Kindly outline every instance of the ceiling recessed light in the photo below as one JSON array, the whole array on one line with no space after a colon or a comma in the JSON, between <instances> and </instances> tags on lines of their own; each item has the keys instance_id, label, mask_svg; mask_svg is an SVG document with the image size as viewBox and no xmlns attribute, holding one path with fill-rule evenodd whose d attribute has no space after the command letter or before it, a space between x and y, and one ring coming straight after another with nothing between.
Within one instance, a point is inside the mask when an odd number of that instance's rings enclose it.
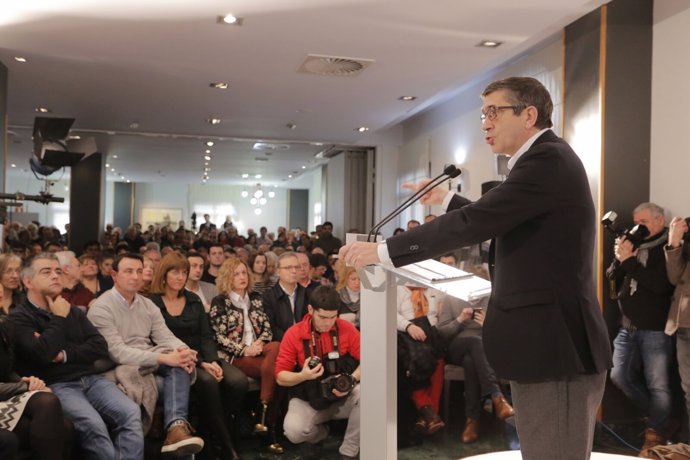
<instances>
[{"instance_id":1,"label":"ceiling recessed light","mask_svg":"<svg viewBox=\"0 0 690 460\"><path fill-rule=\"evenodd\" d=\"M209 165L208 161L205 161L204 164L204 166L208 166Z\"/></svg>"},{"instance_id":2,"label":"ceiling recessed light","mask_svg":"<svg viewBox=\"0 0 690 460\"><path fill-rule=\"evenodd\" d=\"M106 163L105 166L106 168L110 168L110 164L108 163Z\"/></svg>"},{"instance_id":3,"label":"ceiling recessed light","mask_svg":"<svg viewBox=\"0 0 690 460\"><path fill-rule=\"evenodd\" d=\"M290 123L286 124L286 127L291 130L293 130L297 128L297 125L293 123Z\"/></svg>"},{"instance_id":4,"label":"ceiling recessed light","mask_svg":"<svg viewBox=\"0 0 690 460\"><path fill-rule=\"evenodd\" d=\"M261 179L262 177L262 175L260 174L255 174L254 178L257 179Z\"/></svg>"},{"instance_id":5,"label":"ceiling recessed light","mask_svg":"<svg viewBox=\"0 0 690 460\"><path fill-rule=\"evenodd\" d=\"M209 147L213 147L215 143L213 142L215 141L208 141L204 144Z\"/></svg>"},{"instance_id":6,"label":"ceiling recessed light","mask_svg":"<svg viewBox=\"0 0 690 460\"><path fill-rule=\"evenodd\" d=\"M210 154L211 152L211 150L210 149L206 149L205 152L206 154Z\"/></svg>"},{"instance_id":7,"label":"ceiling recessed light","mask_svg":"<svg viewBox=\"0 0 690 460\"><path fill-rule=\"evenodd\" d=\"M217 17L217 23L227 25L232 25L239 26L243 23L243 18L237 17L231 14L227 14L227 15Z\"/></svg>"},{"instance_id":8,"label":"ceiling recessed light","mask_svg":"<svg viewBox=\"0 0 690 460\"><path fill-rule=\"evenodd\" d=\"M475 46L489 48L495 48L501 45L502 43L503 42L492 40L484 40L479 43Z\"/></svg>"},{"instance_id":9,"label":"ceiling recessed light","mask_svg":"<svg viewBox=\"0 0 690 460\"><path fill-rule=\"evenodd\" d=\"M402 96L398 98L398 100L405 101L413 101L417 99L417 97L415 96Z\"/></svg>"},{"instance_id":10,"label":"ceiling recessed light","mask_svg":"<svg viewBox=\"0 0 690 460\"><path fill-rule=\"evenodd\" d=\"M12 163L11 166L12 168L16 168L16 164Z\"/></svg>"},{"instance_id":11,"label":"ceiling recessed light","mask_svg":"<svg viewBox=\"0 0 690 460\"><path fill-rule=\"evenodd\" d=\"M113 159L117 159L118 157L118 155L113 155Z\"/></svg>"},{"instance_id":12,"label":"ceiling recessed light","mask_svg":"<svg viewBox=\"0 0 690 460\"><path fill-rule=\"evenodd\" d=\"M365 132L369 130L369 128L364 126L361 126L361 127L354 129L357 131L361 133Z\"/></svg>"},{"instance_id":13,"label":"ceiling recessed light","mask_svg":"<svg viewBox=\"0 0 690 460\"><path fill-rule=\"evenodd\" d=\"M249 175L248 173L244 173L240 176L244 179L246 179L250 176Z\"/></svg>"},{"instance_id":14,"label":"ceiling recessed light","mask_svg":"<svg viewBox=\"0 0 690 460\"><path fill-rule=\"evenodd\" d=\"M210 161L212 158L211 156L207 154L207 155L204 156L204 160L206 161Z\"/></svg>"},{"instance_id":15,"label":"ceiling recessed light","mask_svg":"<svg viewBox=\"0 0 690 460\"><path fill-rule=\"evenodd\" d=\"M207 122L213 125L215 125L220 124L222 120L219 118L214 118L212 117L207 119Z\"/></svg>"},{"instance_id":16,"label":"ceiling recessed light","mask_svg":"<svg viewBox=\"0 0 690 460\"><path fill-rule=\"evenodd\" d=\"M127 183L131 183L131 180L127 179L126 182Z\"/></svg>"},{"instance_id":17,"label":"ceiling recessed light","mask_svg":"<svg viewBox=\"0 0 690 460\"><path fill-rule=\"evenodd\" d=\"M292 178L292 177L291 173L289 176L288 174L288 178Z\"/></svg>"},{"instance_id":18,"label":"ceiling recessed light","mask_svg":"<svg viewBox=\"0 0 690 460\"><path fill-rule=\"evenodd\" d=\"M227 89L229 86L229 84L225 82L212 82L208 85L212 88L219 89Z\"/></svg>"},{"instance_id":19,"label":"ceiling recessed light","mask_svg":"<svg viewBox=\"0 0 690 460\"><path fill-rule=\"evenodd\" d=\"M27 59L21 56L15 56L14 58L16 62L26 63L27 61Z\"/></svg>"},{"instance_id":20,"label":"ceiling recessed light","mask_svg":"<svg viewBox=\"0 0 690 460\"><path fill-rule=\"evenodd\" d=\"M35 110L35 112L42 113L48 113L52 112L52 110L48 108L42 107L36 107Z\"/></svg>"},{"instance_id":21,"label":"ceiling recessed light","mask_svg":"<svg viewBox=\"0 0 690 460\"><path fill-rule=\"evenodd\" d=\"M115 168L111 168L111 172L115 172Z\"/></svg>"},{"instance_id":22,"label":"ceiling recessed light","mask_svg":"<svg viewBox=\"0 0 690 460\"><path fill-rule=\"evenodd\" d=\"M211 171L211 168L209 167L205 167L204 169L204 173L205 172Z\"/></svg>"},{"instance_id":23,"label":"ceiling recessed light","mask_svg":"<svg viewBox=\"0 0 690 460\"><path fill-rule=\"evenodd\" d=\"M303 169L306 169L306 166L304 165L303 164L301 168Z\"/></svg>"},{"instance_id":24,"label":"ceiling recessed light","mask_svg":"<svg viewBox=\"0 0 690 460\"><path fill-rule=\"evenodd\" d=\"M139 124L139 123L135 121L135 122L130 123L129 128L132 129L138 129L140 125Z\"/></svg>"}]
</instances>

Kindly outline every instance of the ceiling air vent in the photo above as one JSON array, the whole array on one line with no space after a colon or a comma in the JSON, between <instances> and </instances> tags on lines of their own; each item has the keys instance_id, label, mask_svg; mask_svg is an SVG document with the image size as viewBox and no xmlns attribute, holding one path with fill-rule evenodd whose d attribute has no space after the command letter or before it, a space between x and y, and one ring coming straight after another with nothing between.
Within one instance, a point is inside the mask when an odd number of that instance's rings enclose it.
<instances>
[{"instance_id":1,"label":"ceiling air vent","mask_svg":"<svg viewBox=\"0 0 690 460\"><path fill-rule=\"evenodd\" d=\"M309 54L299 68L297 72L316 75L327 76L357 76L375 60L365 59Z\"/></svg>"}]
</instances>

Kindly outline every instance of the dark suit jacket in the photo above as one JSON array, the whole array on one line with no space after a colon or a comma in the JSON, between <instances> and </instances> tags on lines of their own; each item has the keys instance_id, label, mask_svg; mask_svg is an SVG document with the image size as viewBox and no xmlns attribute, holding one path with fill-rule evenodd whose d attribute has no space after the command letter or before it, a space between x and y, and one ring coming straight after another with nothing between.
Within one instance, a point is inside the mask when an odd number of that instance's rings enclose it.
<instances>
[{"instance_id":1,"label":"dark suit jacket","mask_svg":"<svg viewBox=\"0 0 690 460\"><path fill-rule=\"evenodd\" d=\"M297 283L296 291L294 315L291 306L290 299L278 282L277 284L263 293L263 307L270 321L274 341L281 341L284 335L286 330L296 323L300 322L307 311L308 302L305 288Z\"/></svg>"},{"instance_id":2,"label":"dark suit jacket","mask_svg":"<svg viewBox=\"0 0 690 460\"><path fill-rule=\"evenodd\" d=\"M438 256L455 249L495 238L495 269L493 275L493 288L483 332L485 353L499 377L524 382L563 379L577 374L602 372L611 367L611 350L607 332L595 291L593 265L595 226L595 213L587 176L581 161L566 142L548 130L517 160L506 181L473 203L456 195L451 202L447 213L428 223L387 240L387 246L394 265L399 266Z\"/></svg>"}]
</instances>

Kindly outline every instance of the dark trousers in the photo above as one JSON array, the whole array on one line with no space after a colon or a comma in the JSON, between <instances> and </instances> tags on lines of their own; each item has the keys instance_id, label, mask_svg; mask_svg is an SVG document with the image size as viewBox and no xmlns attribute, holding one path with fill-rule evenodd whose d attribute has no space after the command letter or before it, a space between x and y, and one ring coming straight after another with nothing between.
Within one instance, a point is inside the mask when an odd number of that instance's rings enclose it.
<instances>
[{"instance_id":1,"label":"dark trousers","mask_svg":"<svg viewBox=\"0 0 690 460\"><path fill-rule=\"evenodd\" d=\"M484 353L481 336L456 336L448 343L446 361L451 364L462 366L465 372L465 416L478 419L481 413L481 401L483 397L500 392L494 371L489 364Z\"/></svg>"}]
</instances>

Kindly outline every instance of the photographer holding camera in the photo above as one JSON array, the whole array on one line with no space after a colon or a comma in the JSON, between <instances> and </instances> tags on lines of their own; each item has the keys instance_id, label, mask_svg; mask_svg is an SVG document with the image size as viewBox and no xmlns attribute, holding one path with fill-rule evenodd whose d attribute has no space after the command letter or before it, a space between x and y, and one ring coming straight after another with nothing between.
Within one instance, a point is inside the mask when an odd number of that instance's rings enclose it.
<instances>
[{"instance_id":1,"label":"photographer holding camera","mask_svg":"<svg viewBox=\"0 0 690 460\"><path fill-rule=\"evenodd\" d=\"M334 419L349 419L344 438L339 450L343 459L356 458L359 452L359 429L360 333L352 324L337 317L341 299L333 287L319 286L312 292L307 315L298 323L289 328L282 339L275 367L276 380L279 385L291 388L291 397L284 421L285 436L293 443L307 442L314 445L328 436L329 431L325 423Z\"/></svg>"},{"instance_id":2,"label":"photographer holding camera","mask_svg":"<svg viewBox=\"0 0 690 460\"><path fill-rule=\"evenodd\" d=\"M667 424L671 408L671 392L669 382L669 371L672 349L672 340L664 331L669 311L673 289L667 276L664 248L668 238L663 209L654 203L641 203L633 212L634 223L646 226L649 234L637 248L624 236L617 239L614 251L615 259L607 271L608 278L616 283L617 297L622 316L622 325L614 341L613 366L610 379L648 417L644 443L640 456L645 456L647 449L664 443L668 437Z\"/></svg>"},{"instance_id":3,"label":"photographer holding camera","mask_svg":"<svg viewBox=\"0 0 690 460\"><path fill-rule=\"evenodd\" d=\"M682 387L685 397L686 410L690 415L690 262L690 239L688 235L690 218L684 219L680 217L674 217L669 226L669 234L668 243L664 248L666 260L666 268L670 282L676 286L666 325L665 332L670 336L676 333L676 340L677 358Z\"/></svg>"}]
</instances>

